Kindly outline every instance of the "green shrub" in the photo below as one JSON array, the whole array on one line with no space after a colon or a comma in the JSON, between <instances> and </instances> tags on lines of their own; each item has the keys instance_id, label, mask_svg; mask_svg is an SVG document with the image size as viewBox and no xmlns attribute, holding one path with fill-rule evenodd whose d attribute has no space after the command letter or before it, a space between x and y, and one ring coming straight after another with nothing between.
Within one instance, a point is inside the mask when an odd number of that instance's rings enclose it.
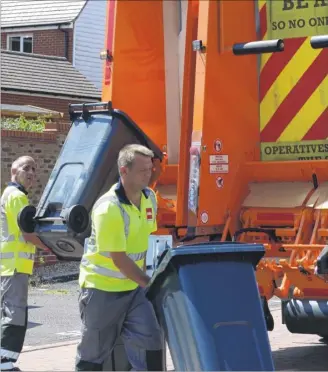
<instances>
[{"instance_id":1,"label":"green shrub","mask_svg":"<svg viewBox=\"0 0 328 372\"><path fill-rule=\"evenodd\" d=\"M16 130L32 132L43 132L47 123L47 116L42 116L44 117L39 116L36 118L25 118L23 114L21 116L17 118L9 117L2 117L1 120L1 127L2 129L11 130Z\"/></svg>"}]
</instances>

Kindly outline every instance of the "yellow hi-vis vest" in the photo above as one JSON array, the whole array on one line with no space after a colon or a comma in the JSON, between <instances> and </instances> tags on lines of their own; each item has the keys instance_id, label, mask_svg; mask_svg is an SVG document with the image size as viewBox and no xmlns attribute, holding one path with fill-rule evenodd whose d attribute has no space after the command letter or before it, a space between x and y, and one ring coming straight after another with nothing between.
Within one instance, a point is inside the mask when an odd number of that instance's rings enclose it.
<instances>
[{"instance_id":1,"label":"yellow hi-vis vest","mask_svg":"<svg viewBox=\"0 0 328 372\"><path fill-rule=\"evenodd\" d=\"M34 265L35 247L33 244L25 241L17 223L17 218L18 214L22 208L29 204L27 195L15 186L8 186L5 189L1 197L1 226L0 271L0 276L12 276L15 272L28 274L32 274Z\"/></svg>"},{"instance_id":2,"label":"yellow hi-vis vest","mask_svg":"<svg viewBox=\"0 0 328 372\"><path fill-rule=\"evenodd\" d=\"M140 210L128 200L126 196L122 185L119 183L115 185L96 202L92 210L91 221L92 219L92 230L90 238L86 240L85 247L85 251L81 261L79 283L81 287L90 288L94 288L105 291L114 292L119 292L132 290L138 287L138 284L126 277L116 266L111 258L111 252L124 252L137 264L140 269L143 269L148 247L149 235L153 232L157 230L156 218L157 210L157 203L155 194L150 188L146 188L142 193Z\"/></svg>"}]
</instances>

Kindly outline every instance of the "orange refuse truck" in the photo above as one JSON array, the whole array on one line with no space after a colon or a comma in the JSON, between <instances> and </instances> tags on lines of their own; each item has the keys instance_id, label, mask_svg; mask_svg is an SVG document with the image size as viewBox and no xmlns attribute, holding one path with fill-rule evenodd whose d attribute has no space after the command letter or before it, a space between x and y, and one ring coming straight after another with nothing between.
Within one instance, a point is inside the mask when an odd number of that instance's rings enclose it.
<instances>
[{"instance_id":1,"label":"orange refuse truck","mask_svg":"<svg viewBox=\"0 0 328 372\"><path fill-rule=\"evenodd\" d=\"M268 322L268 330L274 327L266 302L275 295L282 300L283 321L291 332L319 334L324 337L328 336L328 286L323 276L315 272L318 257L328 241L328 52L327 45L328 23L328 0L258 0L240 1L236 0L142 1L122 1L108 0L106 44L101 56L104 60L103 101L110 101L114 107L128 113L164 154L163 160L156 163L156 179L152 186L156 190L159 202L157 235L171 235L175 245L193 241L231 241L263 243L266 249L265 257L258 263L256 275ZM320 261L324 268L325 256Z\"/></svg>"}]
</instances>

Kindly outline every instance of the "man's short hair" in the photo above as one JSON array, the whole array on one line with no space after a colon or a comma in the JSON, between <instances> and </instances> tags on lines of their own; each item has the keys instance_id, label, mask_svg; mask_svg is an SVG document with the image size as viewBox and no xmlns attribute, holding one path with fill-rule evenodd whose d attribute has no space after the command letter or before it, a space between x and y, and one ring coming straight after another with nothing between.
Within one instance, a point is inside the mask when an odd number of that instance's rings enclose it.
<instances>
[{"instance_id":1,"label":"man's short hair","mask_svg":"<svg viewBox=\"0 0 328 372\"><path fill-rule=\"evenodd\" d=\"M119 153L118 160L117 165L118 163L118 170L122 167L131 167L135 158L136 155L140 155L153 158L155 156L154 155L153 151L144 146L137 144L130 144L121 149Z\"/></svg>"},{"instance_id":2,"label":"man's short hair","mask_svg":"<svg viewBox=\"0 0 328 372\"><path fill-rule=\"evenodd\" d=\"M27 155L24 155L19 157L12 163L11 167L11 171L12 173L18 168L21 163L26 161L30 161L35 163L35 161L31 156Z\"/></svg>"}]
</instances>

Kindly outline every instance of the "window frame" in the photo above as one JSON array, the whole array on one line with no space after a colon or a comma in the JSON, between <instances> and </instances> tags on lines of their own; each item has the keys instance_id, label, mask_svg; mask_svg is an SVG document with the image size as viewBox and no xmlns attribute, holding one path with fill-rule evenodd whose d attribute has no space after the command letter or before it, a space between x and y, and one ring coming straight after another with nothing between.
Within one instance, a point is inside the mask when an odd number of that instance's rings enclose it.
<instances>
[{"instance_id":1,"label":"window frame","mask_svg":"<svg viewBox=\"0 0 328 372\"><path fill-rule=\"evenodd\" d=\"M20 37L20 48L19 52L22 53L34 54L33 53L33 34L24 34L21 33L17 34L8 34L7 37L7 50L12 51L13 51L11 48L11 38ZM31 38L32 40L32 45L31 52L24 52L24 39L28 39L26 38ZM17 50L16 52L18 52Z\"/></svg>"}]
</instances>

